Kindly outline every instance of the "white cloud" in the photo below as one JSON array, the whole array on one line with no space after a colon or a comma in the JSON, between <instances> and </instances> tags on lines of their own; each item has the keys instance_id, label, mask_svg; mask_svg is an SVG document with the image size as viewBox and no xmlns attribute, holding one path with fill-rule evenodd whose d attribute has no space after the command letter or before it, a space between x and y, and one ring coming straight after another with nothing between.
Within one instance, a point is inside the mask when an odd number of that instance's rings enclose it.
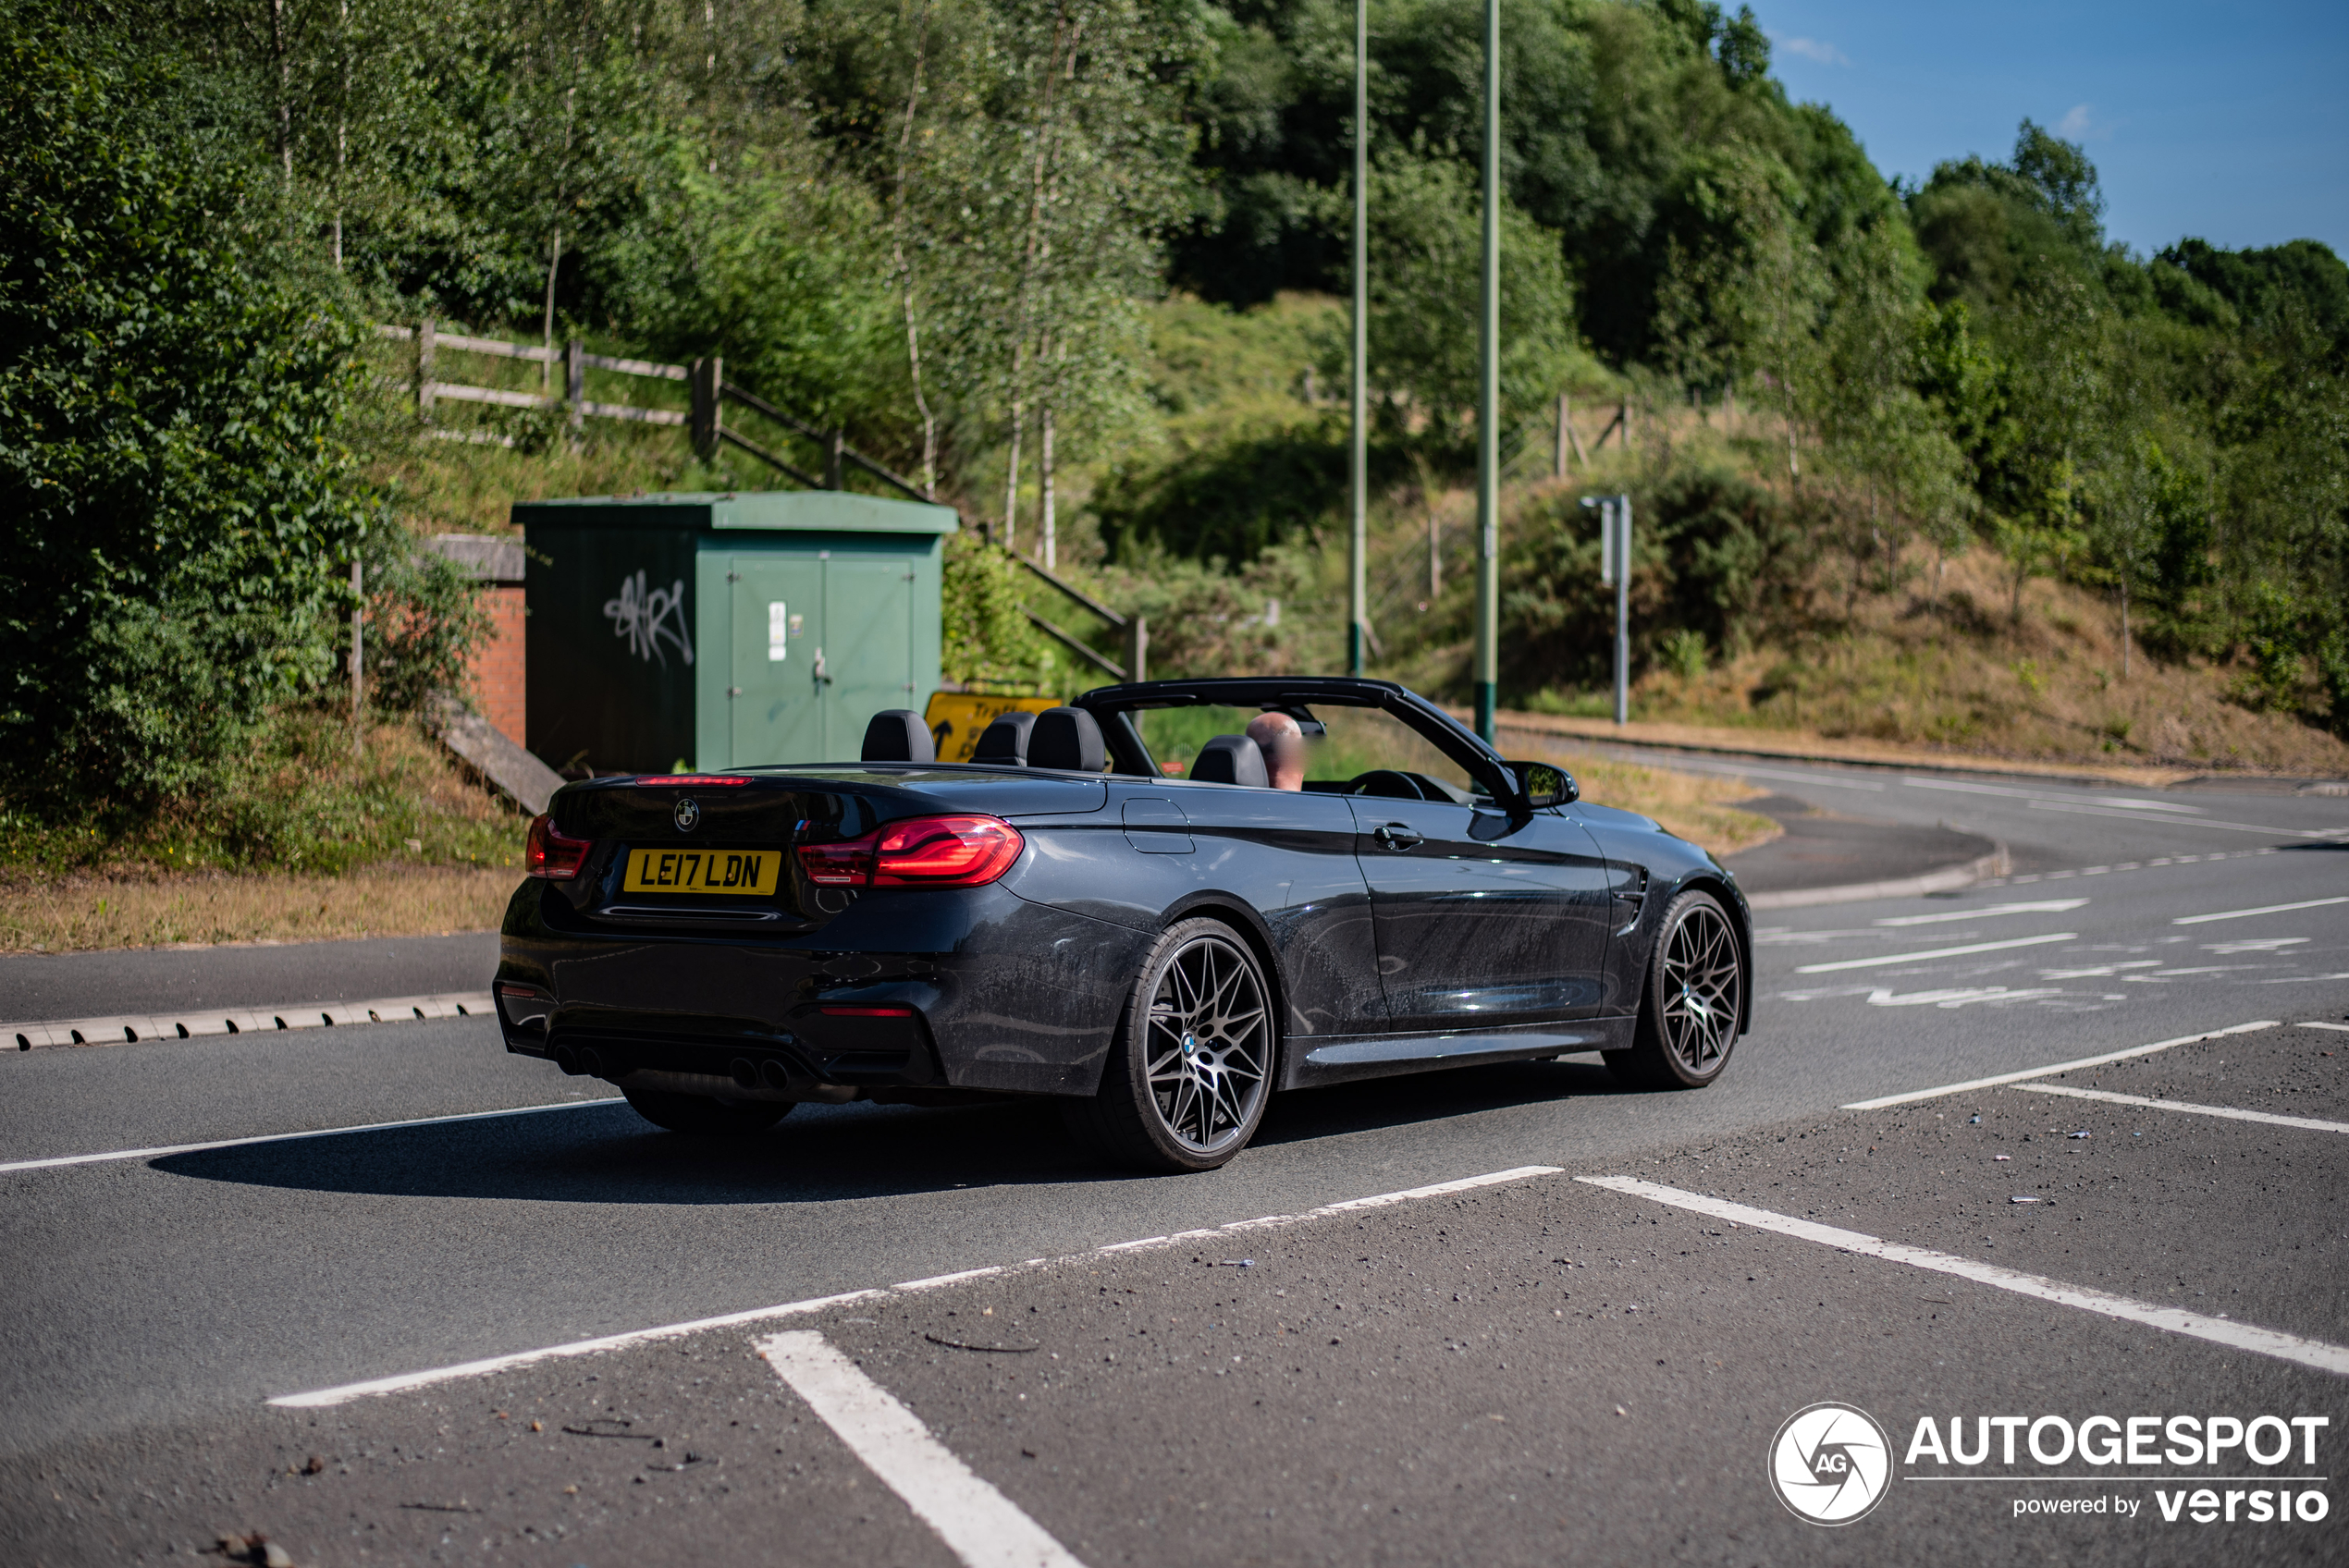
<instances>
[{"instance_id":1,"label":"white cloud","mask_svg":"<svg viewBox=\"0 0 2349 1568\"><path fill-rule=\"evenodd\" d=\"M2092 123L2089 104L2085 104L2073 105L2058 123L2055 129L2058 135L2070 140L2078 140L2088 134Z\"/></svg>"},{"instance_id":2,"label":"white cloud","mask_svg":"<svg viewBox=\"0 0 2349 1568\"><path fill-rule=\"evenodd\" d=\"M1833 66L1849 66L1851 62L1844 54L1829 43L1801 37L1778 37L1773 39L1777 47L1789 54L1818 64Z\"/></svg>"}]
</instances>

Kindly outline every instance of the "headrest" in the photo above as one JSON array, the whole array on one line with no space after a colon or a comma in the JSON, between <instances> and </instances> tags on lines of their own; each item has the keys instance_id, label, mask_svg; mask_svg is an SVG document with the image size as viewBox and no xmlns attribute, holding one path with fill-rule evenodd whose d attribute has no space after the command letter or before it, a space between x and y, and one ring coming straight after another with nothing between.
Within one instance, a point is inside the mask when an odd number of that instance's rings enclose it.
<instances>
[{"instance_id":1,"label":"headrest","mask_svg":"<svg viewBox=\"0 0 2349 1568\"><path fill-rule=\"evenodd\" d=\"M1028 711L1015 711L999 715L981 734L972 754L973 762L1027 766L1030 736L1038 716Z\"/></svg>"},{"instance_id":2,"label":"headrest","mask_svg":"<svg viewBox=\"0 0 2349 1568\"><path fill-rule=\"evenodd\" d=\"M1029 766L1095 773L1102 770L1105 760L1105 744L1097 722L1090 712L1063 705L1037 716L1027 748Z\"/></svg>"},{"instance_id":3,"label":"headrest","mask_svg":"<svg viewBox=\"0 0 2349 1568\"><path fill-rule=\"evenodd\" d=\"M1243 734L1217 736L1207 742L1195 758L1187 774L1190 780L1246 785L1260 788L1268 787L1268 779L1261 751L1254 741Z\"/></svg>"},{"instance_id":4,"label":"headrest","mask_svg":"<svg viewBox=\"0 0 2349 1568\"><path fill-rule=\"evenodd\" d=\"M868 762L896 762L932 763L936 760L933 738L921 715L909 710L886 710L875 715L869 721L863 742L861 760Z\"/></svg>"}]
</instances>

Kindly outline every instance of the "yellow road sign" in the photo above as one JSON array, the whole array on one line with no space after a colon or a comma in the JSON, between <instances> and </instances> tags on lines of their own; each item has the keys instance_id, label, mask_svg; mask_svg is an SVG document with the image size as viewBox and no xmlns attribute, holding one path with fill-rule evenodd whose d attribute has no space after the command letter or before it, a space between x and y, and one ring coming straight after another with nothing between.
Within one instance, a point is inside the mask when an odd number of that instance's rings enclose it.
<instances>
[{"instance_id":1,"label":"yellow road sign","mask_svg":"<svg viewBox=\"0 0 2349 1568\"><path fill-rule=\"evenodd\" d=\"M939 692L930 696L924 718L932 734L937 759L941 762L968 762L980 735L998 715L1021 711L1040 713L1062 704L1057 698L990 696Z\"/></svg>"}]
</instances>

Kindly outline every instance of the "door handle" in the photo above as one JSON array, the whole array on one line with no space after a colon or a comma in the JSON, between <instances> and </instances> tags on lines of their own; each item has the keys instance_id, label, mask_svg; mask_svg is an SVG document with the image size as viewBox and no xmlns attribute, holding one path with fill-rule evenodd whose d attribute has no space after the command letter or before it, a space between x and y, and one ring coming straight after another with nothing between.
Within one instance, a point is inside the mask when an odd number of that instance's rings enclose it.
<instances>
[{"instance_id":1,"label":"door handle","mask_svg":"<svg viewBox=\"0 0 2349 1568\"><path fill-rule=\"evenodd\" d=\"M832 679L827 671L826 659L822 649L819 645L815 652L812 668L812 680L818 685L831 683Z\"/></svg>"},{"instance_id":2,"label":"door handle","mask_svg":"<svg viewBox=\"0 0 2349 1568\"><path fill-rule=\"evenodd\" d=\"M1423 838L1404 823L1389 823L1374 827L1372 837L1382 847L1391 851L1403 851L1415 848L1423 841Z\"/></svg>"}]
</instances>

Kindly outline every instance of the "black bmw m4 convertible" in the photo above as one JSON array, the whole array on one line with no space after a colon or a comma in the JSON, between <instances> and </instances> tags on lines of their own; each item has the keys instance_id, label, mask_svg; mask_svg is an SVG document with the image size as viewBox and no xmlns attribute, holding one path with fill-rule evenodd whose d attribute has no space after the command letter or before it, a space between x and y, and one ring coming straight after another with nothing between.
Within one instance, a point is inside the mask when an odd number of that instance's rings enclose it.
<instances>
[{"instance_id":1,"label":"black bmw m4 convertible","mask_svg":"<svg viewBox=\"0 0 2349 1568\"><path fill-rule=\"evenodd\" d=\"M1095 689L1064 707L998 717L968 763L940 764L919 715L876 715L857 763L582 781L562 788L530 833L527 879L509 904L495 991L507 1049L613 1082L653 1123L685 1133L755 1133L803 1101L960 1102L982 1096L1053 1096L1077 1137L1117 1163L1171 1171L1213 1169L1248 1145L1274 1091L1428 1069L1600 1050L1615 1073L1644 1085L1700 1087L1717 1079L1751 1018L1751 917L1735 878L1708 854L1642 816L1580 801L1574 781L1550 764L1506 761L1435 704L1392 682L1322 677L1152 681Z\"/></svg>"}]
</instances>

